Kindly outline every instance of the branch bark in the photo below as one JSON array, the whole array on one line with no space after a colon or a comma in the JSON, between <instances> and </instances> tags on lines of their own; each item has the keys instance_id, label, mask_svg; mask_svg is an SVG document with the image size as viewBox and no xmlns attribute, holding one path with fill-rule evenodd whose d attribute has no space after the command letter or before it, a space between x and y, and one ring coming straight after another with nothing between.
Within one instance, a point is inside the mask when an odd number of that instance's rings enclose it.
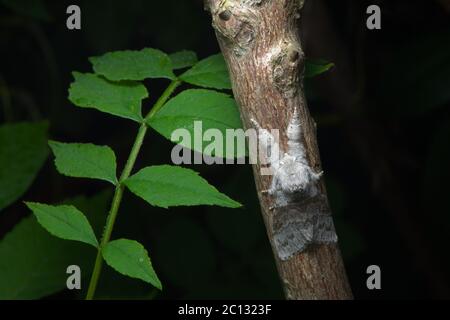
<instances>
[{"instance_id":1,"label":"branch bark","mask_svg":"<svg viewBox=\"0 0 450 320\"><path fill-rule=\"evenodd\" d=\"M297 110L301 126L301 140L309 167L317 173L322 171L316 137L316 125L309 113L303 89L303 80L304 58L297 26L304 0L205 0L206 8L211 12L213 24L220 46L228 65L233 85L233 92L240 107L241 115L245 128L252 128L254 120L264 129L280 129L280 150L290 150L286 130ZM297 196L290 198L287 204L280 205L273 194L263 192L273 188L272 177L261 175L260 165L253 165L254 175L264 220L287 299L351 299L352 295L337 242L327 241L300 246L293 242L308 234L301 234L308 225L303 224L306 218L309 224L313 219L316 224L312 233L321 232L318 221L330 213L326 192L323 179L317 184L317 194L310 196L302 195L300 201ZM290 249L289 256L281 252L286 247ZM284 235L282 247L278 239Z\"/></svg>"}]
</instances>

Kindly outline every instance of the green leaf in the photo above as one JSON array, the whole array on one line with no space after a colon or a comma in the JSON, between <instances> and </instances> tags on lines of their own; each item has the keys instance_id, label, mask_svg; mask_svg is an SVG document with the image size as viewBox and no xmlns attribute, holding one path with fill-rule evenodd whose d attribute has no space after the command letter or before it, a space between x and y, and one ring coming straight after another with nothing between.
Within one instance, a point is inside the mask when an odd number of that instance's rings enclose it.
<instances>
[{"instance_id":1,"label":"green leaf","mask_svg":"<svg viewBox=\"0 0 450 320\"><path fill-rule=\"evenodd\" d=\"M99 246L93 230L87 219L82 212L73 206L64 205L58 206L54 206L43 204L30 202L26 202L26 204L30 210L32 210L38 221L48 232L57 237L68 240L73 240L82 242L93 245L95 247Z\"/></svg>"},{"instance_id":2,"label":"green leaf","mask_svg":"<svg viewBox=\"0 0 450 320\"><path fill-rule=\"evenodd\" d=\"M307 59L305 65L304 77L307 78L311 78L319 75L329 70L333 67L334 67L334 64L326 61L318 59L316 60L311 59Z\"/></svg>"},{"instance_id":3,"label":"green leaf","mask_svg":"<svg viewBox=\"0 0 450 320\"><path fill-rule=\"evenodd\" d=\"M177 166L162 165L148 167L141 170L137 173L126 180L125 183L129 190L152 205L167 208L171 206L213 205L234 208L240 207L242 205L219 192L216 188L212 186L195 171Z\"/></svg>"},{"instance_id":4,"label":"green leaf","mask_svg":"<svg viewBox=\"0 0 450 320\"><path fill-rule=\"evenodd\" d=\"M130 277L140 279L151 284L162 291L162 286L152 266L150 259L146 250L141 244L136 241L125 239L120 239L109 242L103 249L102 252L103 257L107 263L110 266L120 273Z\"/></svg>"},{"instance_id":5,"label":"green leaf","mask_svg":"<svg viewBox=\"0 0 450 320\"><path fill-rule=\"evenodd\" d=\"M170 58L172 62L172 66L174 70L181 69L189 67L191 67L197 63L198 61L197 55L195 52L191 51L184 50L169 55Z\"/></svg>"},{"instance_id":6,"label":"green leaf","mask_svg":"<svg viewBox=\"0 0 450 320\"><path fill-rule=\"evenodd\" d=\"M89 59L93 66L94 71L112 81L131 80L140 81L149 78L161 78L174 79L176 78L172 71L172 67L171 60L168 55L159 50L148 48L146 48L139 51L129 51L131 50L110 52L98 57L92 57Z\"/></svg>"},{"instance_id":7,"label":"green leaf","mask_svg":"<svg viewBox=\"0 0 450 320\"><path fill-rule=\"evenodd\" d=\"M77 106L85 108L92 108L124 118L130 119L138 122L142 121L141 106L141 101L148 97L148 92L144 85L134 82L129 81L115 82L111 82L97 75L87 73L83 74L78 72L73 72L75 82L72 83L69 90L69 100Z\"/></svg>"},{"instance_id":8,"label":"green leaf","mask_svg":"<svg viewBox=\"0 0 450 320\"><path fill-rule=\"evenodd\" d=\"M0 240L0 300L39 299L66 289L66 280L68 276L66 270L68 266L75 264L81 267L82 284L88 282L95 258L97 252L79 242L69 241L63 241L51 235L41 227L34 216L30 215L21 220L17 225ZM68 200L65 202L75 205L88 215L94 226L98 225L98 233L102 230L111 196L111 191L100 193L89 199L83 196Z\"/></svg>"},{"instance_id":9,"label":"green leaf","mask_svg":"<svg viewBox=\"0 0 450 320\"><path fill-rule=\"evenodd\" d=\"M48 156L47 137L48 124L44 122L38 123L25 123L7 124L0 126L0 210L8 206L17 200L28 190Z\"/></svg>"},{"instance_id":10,"label":"green leaf","mask_svg":"<svg viewBox=\"0 0 450 320\"><path fill-rule=\"evenodd\" d=\"M198 86L210 88L223 89L231 89L231 82L229 76L228 69L222 54L216 54L205 59L199 62L190 69L180 76L180 79L188 83Z\"/></svg>"},{"instance_id":11,"label":"green leaf","mask_svg":"<svg viewBox=\"0 0 450 320\"><path fill-rule=\"evenodd\" d=\"M227 144L226 137L226 129L238 129L242 128L242 123L240 119L240 114L236 102L229 95L210 90L200 89L191 89L181 93L167 102L165 106L148 121L148 124L166 138L180 144L186 147L210 156L231 158L236 157L244 157L246 153L245 142L241 148L235 148L234 144ZM218 130L222 133L221 138L222 148L213 148L205 151L205 146L212 143L208 141L203 141L202 133L209 129L214 129ZM176 137L172 140L172 133L178 129L185 129L189 132L191 139L183 139L180 141L175 141ZM202 132L198 130L200 123L194 125L194 121L201 121ZM194 138L200 139L202 143L193 143ZM242 136L245 139L243 130L241 130Z\"/></svg>"},{"instance_id":12,"label":"green leaf","mask_svg":"<svg viewBox=\"0 0 450 320\"><path fill-rule=\"evenodd\" d=\"M100 179L110 182L115 185L117 183L116 172L116 158L112 149L106 146L99 146L92 144L68 143L64 143L53 141L49 141L49 144L55 156L55 165L60 173L70 177L87 178Z\"/></svg>"}]
</instances>

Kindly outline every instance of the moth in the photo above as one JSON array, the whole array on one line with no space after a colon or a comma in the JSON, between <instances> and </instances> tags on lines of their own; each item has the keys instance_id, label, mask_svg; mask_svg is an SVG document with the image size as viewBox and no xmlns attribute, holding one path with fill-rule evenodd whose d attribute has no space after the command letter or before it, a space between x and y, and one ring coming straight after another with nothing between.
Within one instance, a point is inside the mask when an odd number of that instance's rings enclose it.
<instances>
[{"instance_id":1,"label":"moth","mask_svg":"<svg viewBox=\"0 0 450 320\"><path fill-rule=\"evenodd\" d=\"M280 259L287 260L298 252L302 252L314 243L325 243L336 242L337 238L326 197L322 195L318 184L323 172L315 172L309 165L302 139L302 127L297 108L295 108L286 130L288 150L281 155L279 144L267 129L263 129L255 119L250 119L258 131L259 144L268 156L267 162L270 166L272 177L270 188L262 192L272 197L274 205L270 208L273 230L273 237L276 250Z\"/></svg>"}]
</instances>

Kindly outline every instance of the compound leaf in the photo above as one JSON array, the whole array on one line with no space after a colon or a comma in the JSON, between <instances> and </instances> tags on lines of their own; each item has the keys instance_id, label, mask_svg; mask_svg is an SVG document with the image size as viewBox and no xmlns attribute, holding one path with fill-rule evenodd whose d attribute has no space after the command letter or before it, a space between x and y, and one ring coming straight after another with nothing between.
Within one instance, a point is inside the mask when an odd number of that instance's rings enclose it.
<instances>
[{"instance_id":1,"label":"compound leaf","mask_svg":"<svg viewBox=\"0 0 450 320\"><path fill-rule=\"evenodd\" d=\"M198 152L204 153L208 156L232 158L235 157L245 157L246 153L245 144L245 138L243 130L237 131L242 128L242 123L240 119L240 114L235 100L228 95L214 91L202 89L191 89L181 93L167 102L165 106L148 121L149 125L166 138L187 148L192 149ZM213 143L220 143L217 148L205 148L211 142L203 141L203 131L206 132L210 129L221 132L214 137ZM227 141L225 138L227 134L227 129L237 135L241 134L243 139L237 139L242 142L240 146L235 147L235 139ZM183 129L189 133L190 138L197 138L200 142L198 143L192 139L185 138L180 141L176 134L176 129L181 134Z\"/></svg>"},{"instance_id":2,"label":"compound leaf","mask_svg":"<svg viewBox=\"0 0 450 320\"><path fill-rule=\"evenodd\" d=\"M196 172L192 170L176 166L165 165L148 167L141 170L137 173L126 180L125 183L129 190L152 205L165 208L173 206L212 205L216 205L224 207L236 208L242 205L219 192L216 188L211 185Z\"/></svg>"},{"instance_id":3,"label":"compound leaf","mask_svg":"<svg viewBox=\"0 0 450 320\"><path fill-rule=\"evenodd\" d=\"M184 68L191 67L197 63L198 61L197 55L194 51L183 50L169 55L170 58L172 62L172 66L174 70L182 69Z\"/></svg>"},{"instance_id":4,"label":"compound leaf","mask_svg":"<svg viewBox=\"0 0 450 320\"><path fill-rule=\"evenodd\" d=\"M69 91L69 100L77 106L84 108L93 108L103 112L139 122L142 120L141 107L141 101L148 97L148 92L144 85L139 83L130 81L114 82L109 81L102 77L94 74L86 73L72 72L75 80L71 85Z\"/></svg>"},{"instance_id":5,"label":"compound leaf","mask_svg":"<svg viewBox=\"0 0 450 320\"><path fill-rule=\"evenodd\" d=\"M30 210L32 210L38 221L48 232L57 237L68 240L73 240L83 242L91 245L97 247L98 243L93 230L89 222L83 213L73 206L66 205L54 206L39 203L27 202L26 204Z\"/></svg>"},{"instance_id":6,"label":"compound leaf","mask_svg":"<svg viewBox=\"0 0 450 320\"><path fill-rule=\"evenodd\" d=\"M217 54L200 61L196 64L190 69L180 76L180 79L186 82L194 85L208 88L223 89L231 89L231 83L228 71L227 66L224 59L222 54Z\"/></svg>"},{"instance_id":7,"label":"compound leaf","mask_svg":"<svg viewBox=\"0 0 450 320\"><path fill-rule=\"evenodd\" d=\"M105 180L113 184L117 184L116 171L116 158L112 149L106 146L99 146L92 144L70 143L63 143L54 141L50 141L49 144L55 156L55 165L60 173L70 177L89 178Z\"/></svg>"},{"instance_id":8,"label":"compound leaf","mask_svg":"<svg viewBox=\"0 0 450 320\"><path fill-rule=\"evenodd\" d=\"M103 249L102 252L103 257L107 263L110 266L120 273L130 277L140 279L151 284L162 291L162 285L153 268L146 249L141 244L136 241L125 239L120 239L109 242Z\"/></svg>"},{"instance_id":9,"label":"compound leaf","mask_svg":"<svg viewBox=\"0 0 450 320\"><path fill-rule=\"evenodd\" d=\"M175 76L172 71L172 62L168 55L159 50L150 48L146 48L139 51L133 51L129 50L110 52L98 57L92 57L89 59L93 66L94 72L112 81L131 80L140 81L149 78L160 78L175 79Z\"/></svg>"}]
</instances>

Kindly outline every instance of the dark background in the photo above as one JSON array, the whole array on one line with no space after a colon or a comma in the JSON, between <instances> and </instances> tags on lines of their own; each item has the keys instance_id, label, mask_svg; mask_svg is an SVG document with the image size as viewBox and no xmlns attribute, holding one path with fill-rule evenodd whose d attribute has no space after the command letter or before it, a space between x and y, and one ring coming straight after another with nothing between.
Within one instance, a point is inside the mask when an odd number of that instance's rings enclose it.
<instances>
[{"instance_id":1,"label":"dark background","mask_svg":"<svg viewBox=\"0 0 450 320\"><path fill-rule=\"evenodd\" d=\"M306 91L311 112L318 124L318 138L328 191L348 275L355 297L361 299L450 298L449 266L450 208L447 185L450 173L450 7L447 1L360 1L352 0L331 1L309 0L303 13L304 49L307 57L326 59L337 64L333 70L306 83ZM126 159L137 129L135 123L96 112L75 107L66 99L72 71L89 72L91 68L87 58L107 51L153 47L169 53L184 49L195 50L201 59L219 51L208 13L204 11L202 1L186 0L145 1L141 0L119 1L94 0L73 2L48 0L40 7L3 5L12 1L0 1L0 73L4 86L17 93L12 96L13 113L7 118L0 112L0 122L49 120L51 139L69 142L88 142L111 146L117 154L120 169ZM123 201L113 238L126 237L138 240L149 250L154 266L164 285L162 294L139 282L116 274L106 266L101 278L98 296L106 298L264 298L277 299L283 296L260 213L250 166L193 166L221 191L244 204L244 209L228 210L215 207L176 208L168 211L152 207L128 193ZM57 174L50 157L23 199L52 203L82 195L94 197L106 187L102 182L67 178ZM170 162L171 143L152 131L147 138L136 167ZM0 239L29 213L19 201L0 212ZM366 9L369 4L379 4L382 11L382 30L369 31L365 26ZM66 30L66 7L78 3L82 11L82 31ZM382 289L371 291L366 288L366 268L373 264L380 265L382 273ZM144 113L168 83L163 80L146 82L152 101L144 100ZM76 298L79 294L68 291L54 294L49 298Z\"/></svg>"}]
</instances>

